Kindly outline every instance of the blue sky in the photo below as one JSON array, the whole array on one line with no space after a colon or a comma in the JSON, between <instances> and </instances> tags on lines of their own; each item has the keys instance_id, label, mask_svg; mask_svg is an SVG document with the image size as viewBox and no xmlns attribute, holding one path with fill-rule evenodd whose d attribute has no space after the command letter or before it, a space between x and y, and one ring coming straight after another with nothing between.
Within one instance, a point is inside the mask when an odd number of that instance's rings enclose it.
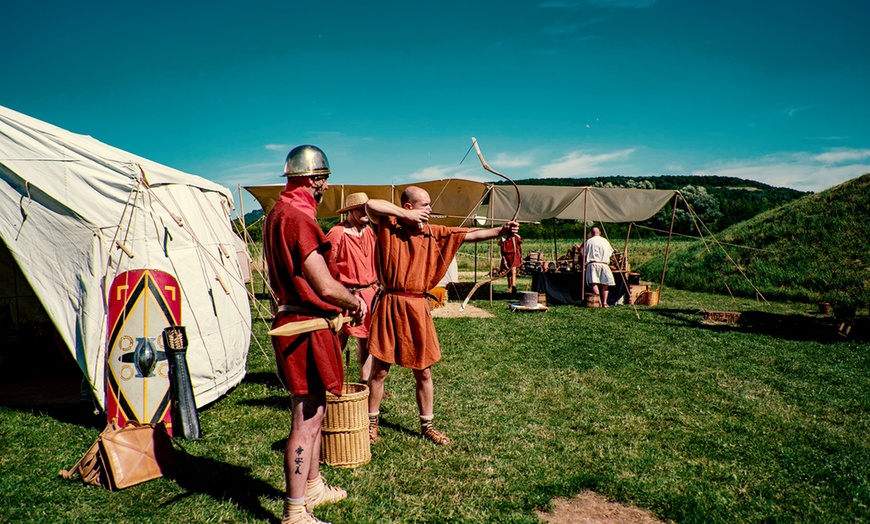
<instances>
[{"instance_id":1,"label":"blue sky","mask_svg":"<svg viewBox=\"0 0 870 524\"><path fill-rule=\"evenodd\" d=\"M490 165L515 179L620 175L717 174L752 179L778 186L817 192L870 171L870 30L870 1L561 0L476 2L251 1L247 2L14 2L4 7L0 30L0 105L185 171L200 175L230 187L280 182L284 156L293 146L309 142L325 150L333 171L330 183L383 184L452 177L492 180L472 155L459 164L475 135ZM255 206L245 192L245 212Z\"/></svg>"}]
</instances>

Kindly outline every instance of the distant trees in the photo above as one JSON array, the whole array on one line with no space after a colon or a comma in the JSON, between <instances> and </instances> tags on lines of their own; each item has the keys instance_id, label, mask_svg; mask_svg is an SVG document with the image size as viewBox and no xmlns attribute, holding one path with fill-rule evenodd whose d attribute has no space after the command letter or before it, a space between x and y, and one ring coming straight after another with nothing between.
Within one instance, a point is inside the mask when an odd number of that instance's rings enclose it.
<instances>
[{"instance_id":1,"label":"distant trees","mask_svg":"<svg viewBox=\"0 0 870 524\"><path fill-rule=\"evenodd\" d=\"M686 185L679 190L682 195L684 201L678 201L677 208L674 214L674 231L683 234L697 234L697 228L701 228L704 233L707 233L699 223L696 228L691 210L709 230L716 231L717 223L723 216L720 210L719 200L702 185ZM628 179L616 184L611 181L597 181L592 187L613 188L656 189L655 184L649 180ZM660 229L670 229L671 217L673 210L670 206L666 206L647 222L648 226Z\"/></svg>"},{"instance_id":2,"label":"distant trees","mask_svg":"<svg viewBox=\"0 0 870 524\"><path fill-rule=\"evenodd\" d=\"M672 212L674 217L674 231L679 233L692 235L698 233L699 228L703 234L707 234L707 230L716 231L718 222L723 216L720 210L718 199L707 191L704 186L687 185L679 190L683 200L678 200L676 211L667 206L654 216L651 220L655 227L669 229ZM694 213L702 223L695 225Z\"/></svg>"}]
</instances>

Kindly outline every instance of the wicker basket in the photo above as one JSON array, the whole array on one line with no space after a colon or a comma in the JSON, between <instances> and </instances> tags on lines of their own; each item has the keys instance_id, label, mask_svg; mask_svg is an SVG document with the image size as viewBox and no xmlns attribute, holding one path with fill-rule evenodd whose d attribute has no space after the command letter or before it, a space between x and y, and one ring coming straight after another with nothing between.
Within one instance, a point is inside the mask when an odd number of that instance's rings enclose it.
<instances>
[{"instance_id":1,"label":"wicker basket","mask_svg":"<svg viewBox=\"0 0 870 524\"><path fill-rule=\"evenodd\" d=\"M344 383L341 397L327 393L327 408L322 427L321 461L332 466L351 468L367 464L371 459L371 454L368 430L368 405L369 389L365 384L355 383Z\"/></svg>"},{"instance_id":2,"label":"wicker basket","mask_svg":"<svg viewBox=\"0 0 870 524\"><path fill-rule=\"evenodd\" d=\"M659 303L659 291L647 290L642 292L638 299L637 303L638 305L657 306Z\"/></svg>"}]
</instances>

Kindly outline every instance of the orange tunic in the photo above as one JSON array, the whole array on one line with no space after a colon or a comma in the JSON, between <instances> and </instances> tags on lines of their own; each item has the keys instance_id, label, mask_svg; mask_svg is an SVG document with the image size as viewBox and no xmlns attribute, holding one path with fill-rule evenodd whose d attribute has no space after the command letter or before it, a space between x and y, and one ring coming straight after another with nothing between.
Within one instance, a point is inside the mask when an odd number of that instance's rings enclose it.
<instances>
[{"instance_id":1,"label":"orange tunic","mask_svg":"<svg viewBox=\"0 0 870 524\"><path fill-rule=\"evenodd\" d=\"M446 272L449 264L460 248L467 232L466 228L452 228L428 224L422 229L406 227L393 217L387 217L381 220L377 238L376 263L379 280L384 287L381 295L376 302L369 340L369 350L372 355L382 361L408 368L422 370L440 360L441 354L437 335L425 293L437 285ZM417 296L405 296L401 294L412 294Z\"/></svg>"},{"instance_id":2,"label":"orange tunic","mask_svg":"<svg viewBox=\"0 0 870 524\"><path fill-rule=\"evenodd\" d=\"M355 294L363 298L370 310L377 289L377 276L374 263L375 241L375 235L370 227L363 228L361 235L355 234L354 230L345 223L341 223L332 228L326 235L326 239L332 246L331 252L339 272L339 281ZM369 338L371 319L371 311L369 311L361 324L354 326L345 323L341 329L349 334L358 338Z\"/></svg>"}]
</instances>

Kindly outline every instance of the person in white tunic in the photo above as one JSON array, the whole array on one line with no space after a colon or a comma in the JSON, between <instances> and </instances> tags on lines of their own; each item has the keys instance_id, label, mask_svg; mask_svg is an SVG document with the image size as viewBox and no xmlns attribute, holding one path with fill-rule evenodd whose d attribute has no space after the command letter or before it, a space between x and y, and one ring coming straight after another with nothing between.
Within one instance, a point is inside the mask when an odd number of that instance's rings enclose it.
<instances>
[{"instance_id":1,"label":"person in white tunic","mask_svg":"<svg viewBox=\"0 0 870 524\"><path fill-rule=\"evenodd\" d=\"M611 270L609 264L613 249L608 240L601 236L600 230L597 227L592 229L592 235L585 243L584 250L586 269L586 284L591 286L598 285L601 307L607 308L607 295L609 286L615 285L615 281Z\"/></svg>"}]
</instances>

